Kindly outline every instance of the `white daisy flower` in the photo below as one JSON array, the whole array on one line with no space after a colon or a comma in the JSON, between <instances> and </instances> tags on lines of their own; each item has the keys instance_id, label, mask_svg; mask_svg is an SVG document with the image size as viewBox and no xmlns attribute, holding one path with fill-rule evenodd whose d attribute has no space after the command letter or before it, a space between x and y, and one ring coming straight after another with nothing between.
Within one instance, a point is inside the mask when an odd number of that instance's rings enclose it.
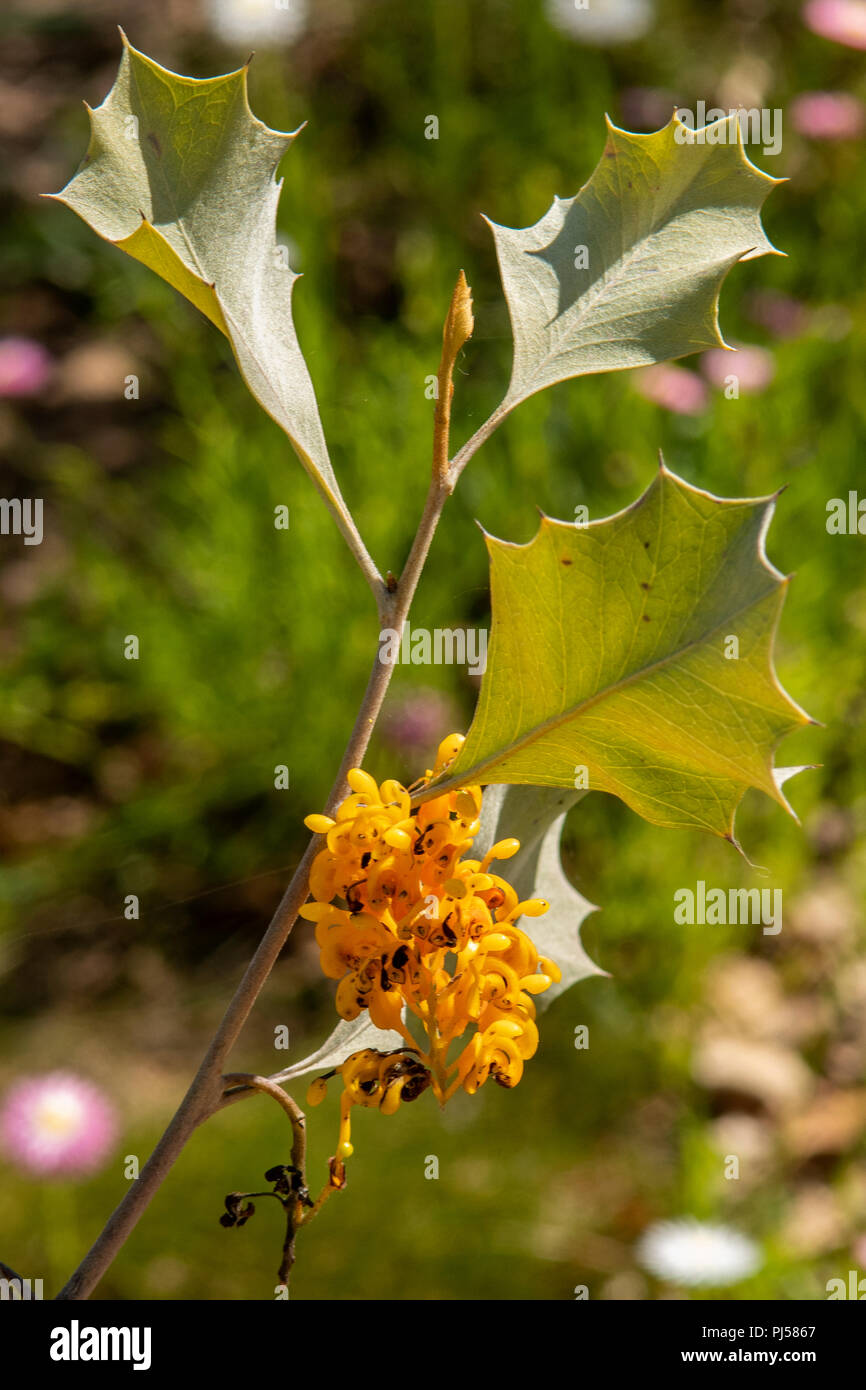
<instances>
[{"instance_id":1,"label":"white daisy flower","mask_svg":"<svg viewBox=\"0 0 866 1390\"><path fill-rule=\"evenodd\" d=\"M218 39L229 46L238 43L275 44L290 44L305 30L308 16L308 0L208 0L209 27Z\"/></svg>"},{"instance_id":2,"label":"white daisy flower","mask_svg":"<svg viewBox=\"0 0 866 1390\"><path fill-rule=\"evenodd\" d=\"M644 1268L658 1277L679 1285L721 1287L736 1283L756 1272L762 1262L760 1250L753 1241L729 1227L700 1222L692 1217L656 1222L645 1231L637 1246L637 1260Z\"/></svg>"},{"instance_id":3,"label":"white daisy flower","mask_svg":"<svg viewBox=\"0 0 866 1390\"><path fill-rule=\"evenodd\" d=\"M554 26L576 40L595 45L604 45L628 42L642 37L650 28L655 17L653 0L582 0L547 0L548 17Z\"/></svg>"}]
</instances>

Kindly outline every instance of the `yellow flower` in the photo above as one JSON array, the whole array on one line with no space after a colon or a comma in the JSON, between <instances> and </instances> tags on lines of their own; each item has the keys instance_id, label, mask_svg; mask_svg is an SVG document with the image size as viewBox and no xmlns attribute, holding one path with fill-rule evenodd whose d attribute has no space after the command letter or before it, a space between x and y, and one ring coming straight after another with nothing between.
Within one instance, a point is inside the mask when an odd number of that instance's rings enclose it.
<instances>
[{"instance_id":1,"label":"yellow flower","mask_svg":"<svg viewBox=\"0 0 866 1390\"><path fill-rule=\"evenodd\" d=\"M352 1107L378 1108L384 1114L394 1114L402 1100L409 1101L416 1099L430 1084L430 1074L416 1054L401 1049L385 1054L372 1049L365 1049L350 1055L332 1075L341 1074L344 1085L341 1101L341 1121L337 1147L337 1159L341 1161L352 1155L353 1149L350 1139L350 1119ZM312 1082L307 1094L307 1104L314 1107L325 1097L328 1076Z\"/></svg>"},{"instance_id":2,"label":"yellow flower","mask_svg":"<svg viewBox=\"0 0 866 1390\"><path fill-rule=\"evenodd\" d=\"M323 973L339 981L335 1005L342 1019L356 1019L365 1008L377 1027L394 1030L404 1037L407 1049L385 1055L369 1049L353 1054L339 1069L344 1084L337 1162L350 1154L350 1112L354 1105L372 1106L392 1114L403 1100L413 1100L429 1085L442 1104L461 1086L472 1094L491 1077L505 1088L516 1085L538 1044L534 998L561 976L554 962L539 956L533 942L516 924L521 916L538 916L548 908L542 900L519 901L511 884L491 871L493 861L510 859L521 847L515 838L501 840L480 860L466 857L480 828L481 786L471 786L424 801L412 812L412 800L454 760L464 738L454 733L440 744L434 768L409 789L390 779L380 785L360 768L348 772L349 793L332 818L316 814L305 819L310 830L325 836L325 846L314 859L310 879L311 901L300 914L314 923ZM471 1028L475 1029L454 1060L448 1061L449 1048ZM402 1017L404 1006L426 1043L421 1046ZM314 1104L324 1095L324 1081L312 1084L308 1100Z\"/></svg>"}]
</instances>

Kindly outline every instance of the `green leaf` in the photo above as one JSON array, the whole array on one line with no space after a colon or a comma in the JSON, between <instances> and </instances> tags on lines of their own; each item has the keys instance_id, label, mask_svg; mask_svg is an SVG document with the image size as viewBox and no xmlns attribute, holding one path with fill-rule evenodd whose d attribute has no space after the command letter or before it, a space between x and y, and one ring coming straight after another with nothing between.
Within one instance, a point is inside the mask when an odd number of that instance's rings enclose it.
<instances>
[{"instance_id":1,"label":"green leaf","mask_svg":"<svg viewBox=\"0 0 866 1390\"><path fill-rule=\"evenodd\" d=\"M724 344L718 325L718 299L726 272L739 261L776 251L762 229L759 210L770 189L780 181L757 170L746 157L736 114L693 132L675 116L666 128L651 134L633 134L607 123L608 137L602 158L590 180L573 199L556 198L544 218L527 229L511 229L491 222L514 338L512 379L498 415L545 387L574 376L651 364Z\"/></svg>"},{"instance_id":2,"label":"green leaf","mask_svg":"<svg viewBox=\"0 0 866 1390\"><path fill-rule=\"evenodd\" d=\"M102 237L155 271L207 316L228 338L245 381L260 404L285 431L305 467L338 517L350 522L329 459L313 388L291 320L291 293L296 279L276 242L275 221L281 185L273 179L277 165L297 135L273 131L252 115L247 98L247 68L203 81L173 74L133 48L123 35L124 49L116 82L100 108L90 111L91 136L87 155L78 173L55 198L69 206Z\"/></svg>"},{"instance_id":3,"label":"green leaf","mask_svg":"<svg viewBox=\"0 0 866 1390\"><path fill-rule=\"evenodd\" d=\"M732 839L736 807L748 787L758 787L790 810L773 769L774 748L783 736L812 720L781 690L773 666L773 641L788 581L767 561L763 543L776 498L725 500L686 484L662 466L649 488L633 505L610 518L580 526L543 517L537 536L524 546L487 538L491 565L492 631L488 662L472 727L447 777L430 786L424 796L467 783L510 783L557 787L585 786L617 795L650 822L667 826L698 826Z\"/></svg>"},{"instance_id":4,"label":"green leaf","mask_svg":"<svg viewBox=\"0 0 866 1390\"><path fill-rule=\"evenodd\" d=\"M580 938L581 923L597 908L583 897L568 880L562 866L559 844L569 810L585 794L579 791L530 786L497 786L486 787L482 800L481 827L472 849L473 857L481 858L497 840L514 837L521 841L521 849L501 870L521 899L542 898L549 902L549 911L539 918L522 917L519 924L522 931L532 939L540 954L551 958L560 968L563 978L534 999L540 1012L573 984L592 975L607 975L587 956Z\"/></svg>"}]
</instances>

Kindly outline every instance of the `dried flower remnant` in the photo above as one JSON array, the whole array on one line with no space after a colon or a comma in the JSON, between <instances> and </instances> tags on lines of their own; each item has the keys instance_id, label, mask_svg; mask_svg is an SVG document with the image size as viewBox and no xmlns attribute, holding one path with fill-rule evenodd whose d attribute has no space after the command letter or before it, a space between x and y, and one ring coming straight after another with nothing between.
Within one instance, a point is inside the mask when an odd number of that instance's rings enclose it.
<instances>
[{"instance_id":1,"label":"dried flower remnant","mask_svg":"<svg viewBox=\"0 0 866 1390\"><path fill-rule=\"evenodd\" d=\"M521 846L516 839L499 840L481 860L466 857L480 828L481 787L471 785L428 800L412 812L412 799L453 761L464 739L455 733L441 743L434 768L409 789L390 779L380 785L359 768L347 774L351 792L336 811L336 819L312 814L305 822L311 830L325 835L327 843L314 862L310 880L313 900L300 914L314 923L324 973L339 982L335 1006L342 1019L353 1020L366 1008L374 1025L401 1033L408 1046L386 1054L369 1049L353 1054L338 1069L344 1085L337 1162L351 1154L350 1118L353 1105L373 1106L389 1114L430 1087L442 1105L461 1087L472 1095L491 1077L506 1089L517 1084L538 1043L534 998L561 977L557 966L539 953L516 921L543 914L549 905L538 898L520 902L512 886L489 869L493 861L512 857ZM328 1076L313 1081L306 1099L314 1106L324 1097ZM475 1030L454 1061L448 1061L449 1048L474 1024ZM407 1027L407 1011L416 1019L426 1042L422 1048Z\"/></svg>"}]
</instances>

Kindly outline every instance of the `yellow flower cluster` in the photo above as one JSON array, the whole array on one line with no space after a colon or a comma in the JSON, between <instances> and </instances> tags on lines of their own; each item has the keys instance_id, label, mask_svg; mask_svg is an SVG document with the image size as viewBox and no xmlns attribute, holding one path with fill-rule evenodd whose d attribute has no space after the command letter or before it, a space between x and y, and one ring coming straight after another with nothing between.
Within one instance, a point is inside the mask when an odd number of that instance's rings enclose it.
<instances>
[{"instance_id":1,"label":"yellow flower cluster","mask_svg":"<svg viewBox=\"0 0 866 1390\"><path fill-rule=\"evenodd\" d=\"M401 1102L415 1100L430 1084L430 1073L415 1051L396 1050L387 1054L371 1049L364 1049L349 1056L339 1069L344 1087L341 1099L340 1127L337 1149L338 1162L354 1152L349 1138L351 1109L356 1105L376 1108L385 1114L394 1114ZM318 1104L326 1093L327 1076L313 1082L308 1093L308 1104Z\"/></svg>"},{"instance_id":2,"label":"yellow flower cluster","mask_svg":"<svg viewBox=\"0 0 866 1390\"><path fill-rule=\"evenodd\" d=\"M352 1105L374 1105L389 1114L430 1085L442 1104L460 1087L472 1094L491 1077L505 1088L516 1085L538 1042L533 998L561 976L555 963L539 955L532 941L516 924L520 915L539 916L548 909L544 900L518 901L514 888L490 870L491 861L510 858L521 847L516 839L501 840L481 860L464 858L480 828L481 788L474 785L424 801L412 812L412 799L454 759L464 739L455 733L441 743L434 768L409 790L391 779L380 784L359 768L347 774L351 793L338 808L335 819L320 815L306 817L307 827L326 836L326 845L314 860L310 881L312 901L300 913L315 924L323 972L339 982L336 1001L339 1016L350 1021L366 1009L376 1027L398 1031L407 1042L407 1050L385 1055L368 1049L353 1055L341 1067L343 1087L339 1157L350 1154L349 1119ZM419 1046L403 1019L404 1005L419 1022L428 1047ZM448 1062L449 1048L474 1023L475 1031L454 1061ZM326 1078L312 1085L307 1101L314 1104L323 1097Z\"/></svg>"}]
</instances>

